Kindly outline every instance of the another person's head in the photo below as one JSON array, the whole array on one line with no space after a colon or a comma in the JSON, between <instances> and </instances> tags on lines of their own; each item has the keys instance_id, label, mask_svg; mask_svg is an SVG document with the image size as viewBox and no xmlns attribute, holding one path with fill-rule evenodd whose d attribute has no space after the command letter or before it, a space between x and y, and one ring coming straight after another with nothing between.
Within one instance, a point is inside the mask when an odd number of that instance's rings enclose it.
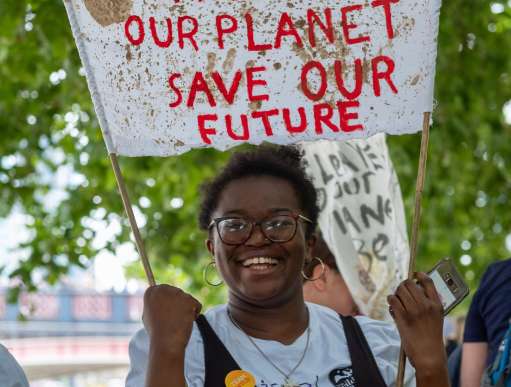
<instances>
[{"instance_id":1,"label":"another person's head","mask_svg":"<svg viewBox=\"0 0 511 387\"><path fill-rule=\"evenodd\" d=\"M313 251L313 257L319 257L323 263L323 266L318 259L314 259L305 267L304 272L309 281L304 281L303 286L304 297L306 301L326 306L345 316L359 314L359 310L341 274L338 269L334 255L332 254L322 236L318 233Z\"/></svg>"},{"instance_id":2,"label":"another person's head","mask_svg":"<svg viewBox=\"0 0 511 387\"><path fill-rule=\"evenodd\" d=\"M301 154L295 147L271 146L261 146L252 151L235 153L221 172L211 181L203 186L203 195L199 217L200 228L208 231L207 248L214 257L218 269L229 289L230 301L237 300L252 304L272 306L286 302L293 298L302 298L302 271L305 262L312 259L313 236L319 211L314 187L306 175L301 163Z\"/></svg>"}]
</instances>

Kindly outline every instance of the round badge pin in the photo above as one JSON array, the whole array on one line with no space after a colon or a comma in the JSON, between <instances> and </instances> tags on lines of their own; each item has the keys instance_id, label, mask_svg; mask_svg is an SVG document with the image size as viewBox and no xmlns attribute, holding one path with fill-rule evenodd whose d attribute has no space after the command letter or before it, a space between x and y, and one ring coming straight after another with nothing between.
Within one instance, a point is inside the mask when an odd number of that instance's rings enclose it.
<instances>
[{"instance_id":1,"label":"round badge pin","mask_svg":"<svg viewBox=\"0 0 511 387\"><path fill-rule=\"evenodd\" d=\"M225 379L225 387L255 387L255 379L253 375L246 371L242 370L235 370L228 373Z\"/></svg>"}]
</instances>

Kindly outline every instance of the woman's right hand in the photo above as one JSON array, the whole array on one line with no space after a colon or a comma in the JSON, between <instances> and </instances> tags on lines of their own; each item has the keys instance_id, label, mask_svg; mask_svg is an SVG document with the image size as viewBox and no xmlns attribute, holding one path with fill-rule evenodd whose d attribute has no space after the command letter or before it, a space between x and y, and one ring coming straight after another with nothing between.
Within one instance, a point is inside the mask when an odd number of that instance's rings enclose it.
<instances>
[{"instance_id":1,"label":"woman's right hand","mask_svg":"<svg viewBox=\"0 0 511 387\"><path fill-rule=\"evenodd\" d=\"M150 337L151 344L157 345L168 350L175 351L184 351L191 335L194 320L200 313L202 306L195 298L178 288L164 284L149 287L145 292L144 297L143 323Z\"/></svg>"}]
</instances>

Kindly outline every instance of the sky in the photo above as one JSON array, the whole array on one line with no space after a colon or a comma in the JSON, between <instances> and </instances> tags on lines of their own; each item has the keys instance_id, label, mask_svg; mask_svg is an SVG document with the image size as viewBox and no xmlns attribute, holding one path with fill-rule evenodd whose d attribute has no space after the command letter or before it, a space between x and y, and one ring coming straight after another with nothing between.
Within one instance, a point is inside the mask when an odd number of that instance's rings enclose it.
<instances>
[{"instance_id":1,"label":"sky","mask_svg":"<svg viewBox=\"0 0 511 387\"><path fill-rule=\"evenodd\" d=\"M114 290L119 292L123 291L134 292L139 291L142 285L140 281L128 280L125 275L124 267L131 262L138 260L138 254L132 242L127 242L119 245L115 255L105 250L101 251L94 259L87 270L77 269L72 270L70 274L74 282L85 287L91 287L98 291ZM24 226L28 218L18 210L14 210L9 217L0 221L0 255L7 265L6 273L10 272L16 265L18 261L24 259L25 255L23 251L15 250L18 244L30 238L30 234ZM100 246L115 235L117 230L115 226L106 227L100 224L96 226L100 231L99 236L95 242L96 246ZM8 285L6 275L2 274L0 278L0 286ZM42 273L32 273L37 280Z\"/></svg>"}]
</instances>

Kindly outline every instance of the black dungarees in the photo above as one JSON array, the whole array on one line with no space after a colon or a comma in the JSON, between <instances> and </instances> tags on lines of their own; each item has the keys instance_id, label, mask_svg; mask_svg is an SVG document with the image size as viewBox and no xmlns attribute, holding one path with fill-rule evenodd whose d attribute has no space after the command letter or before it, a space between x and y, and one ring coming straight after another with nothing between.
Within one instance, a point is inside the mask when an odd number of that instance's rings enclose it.
<instances>
[{"instance_id":1,"label":"black dungarees","mask_svg":"<svg viewBox=\"0 0 511 387\"><path fill-rule=\"evenodd\" d=\"M388 387L385 383L363 333L356 319L351 316L347 317L339 315L342 321L352 364L353 373L356 383L355 387ZM235 370L242 370L239 366L218 337L208 322L204 315L200 315L196 321L202 337L204 345L205 361L205 382L204 387L225 387L225 378L228 373Z\"/></svg>"}]
</instances>

